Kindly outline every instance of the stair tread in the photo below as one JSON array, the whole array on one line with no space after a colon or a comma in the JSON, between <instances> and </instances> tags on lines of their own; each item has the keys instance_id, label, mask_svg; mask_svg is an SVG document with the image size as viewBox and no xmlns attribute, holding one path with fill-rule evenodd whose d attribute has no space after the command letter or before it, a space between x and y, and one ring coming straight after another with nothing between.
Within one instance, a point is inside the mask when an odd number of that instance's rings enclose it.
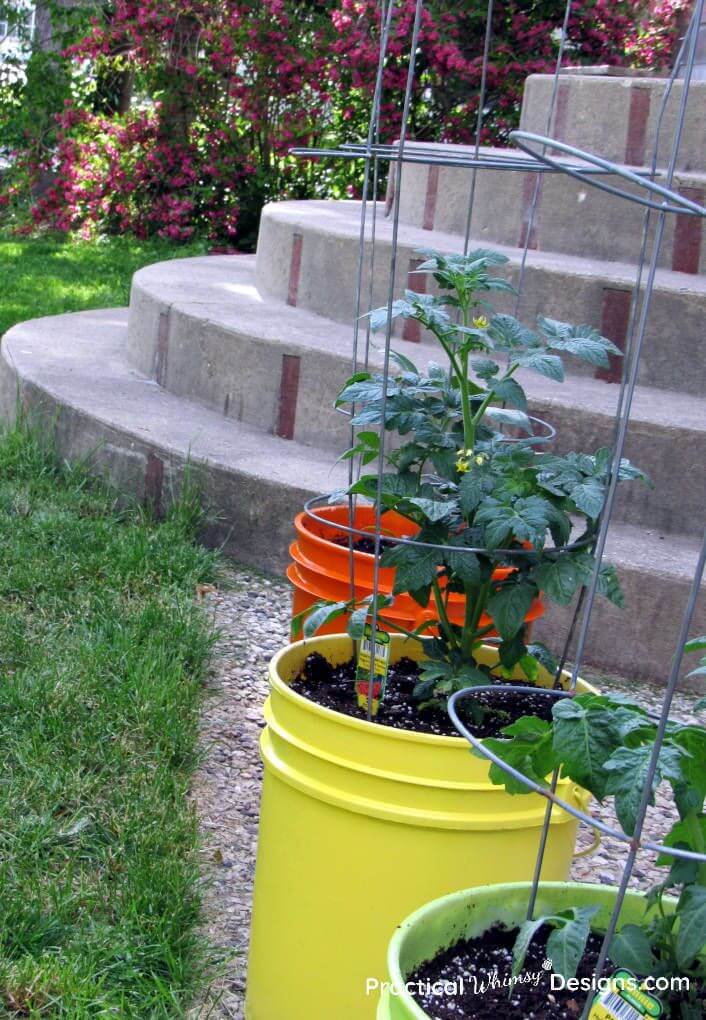
<instances>
[{"instance_id":1,"label":"stair tread","mask_svg":"<svg viewBox=\"0 0 706 1020\"><path fill-rule=\"evenodd\" d=\"M360 227L360 202L351 200L289 200L271 204L266 207L266 214L296 225L304 232L312 231L347 239L357 245ZM527 261L528 266L569 276L588 277L610 277L612 285L633 288L637 268L629 263L592 259L568 254L529 250ZM423 228L400 222L398 228L398 245L416 248L432 248L450 252L459 251L459 235ZM686 274L663 268L656 270L655 290L706 296L706 276ZM392 220L384 217L384 203L378 203L376 234L378 243L389 243L392 235ZM511 265L517 265L522 259L522 249L493 243L492 249L507 256ZM475 243L487 248L487 242L471 240L471 246ZM370 217L369 213L366 237L370 235Z\"/></svg>"},{"instance_id":2,"label":"stair tread","mask_svg":"<svg viewBox=\"0 0 706 1020\"><path fill-rule=\"evenodd\" d=\"M332 464L330 452L272 436L222 416L190 400L172 395L132 369L125 360L126 309L105 309L37 319L12 328L4 338L0 357L17 373L19 380L49 394L53 399L119 431L168 452L219 468L257 476L301 491L323 493L346 483L347 468ZM698 538L615 521L610 530L606 555L619 566L683 582L691 578L701 542Z\"/></svg>"},{"instance_id":3,"label":"stair tread","mask_svg":"<svg viewBox=\"0 0 706 1020\"><path fill-rule=\"evenodd\" d=\"M352 327L325 318L304 308L291 306L273 297L259 293L254 282L254 256L217 256L173 260L148 267L136 273L135 284L159 303L170 305L181 313L258 341L276 343L285 351L321 351L349 362L352 339ZM613 417L619 393L619 386L581 375L567 375L563 385L526 371L518 374L530 400L548 408L575 407L608 417ZM634 424L645 422L670 430L686 429L699 433L706 433L706 397L638 385L633 401L632 420ZM428 337L415 345L395 337L393 345L423 368L431 361L443 361L443 353ZM375 367L382 364L382 352L372 348L370 360ZM186 285L194 296L185 301L182 297ZM564 360L568 368L573 359L568 357ZM362 353L364 333L360 339Z\"/></svg>"},{"instance_id":4,"label":"stair tread","mask_svg":"<svg viewBox=\"0 0 706 1020\"><path fill-rule=\"evenodd\" d=\"M0 353L24 383L33 384L56 400L114 428L194 460L256 476L263 475L263 465L274 480L299 489L324 492L346 484L347 470L340 465L332 466L330 453L266 433L221 415L193 401L169 393L128 365L125 355L127 309L119 308L74 313L37 319L17 325L5 335Z\"/></svg>"}]
</instances>

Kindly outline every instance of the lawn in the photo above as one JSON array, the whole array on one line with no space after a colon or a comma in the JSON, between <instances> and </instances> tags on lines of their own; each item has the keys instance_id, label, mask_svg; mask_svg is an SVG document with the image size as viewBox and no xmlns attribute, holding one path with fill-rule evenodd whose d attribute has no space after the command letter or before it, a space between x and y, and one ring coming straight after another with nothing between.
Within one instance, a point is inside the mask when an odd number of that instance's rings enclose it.
<instances>
[{"instance_id":1,"label":"lawn","mask_svg":"<svg viewBox=\"0 0 706 1020\"><path fill-rule=\"evenodd\" d=\"M108 1017L135 1018L181 1017L202 981L207 963L196 929L199 916L196 820L186 798L195 749L203 683L213 639L207 618L194 599L197 584L212 581L217 561L194 541L197 502L189 492L162 523L156 523L140 508L118 509L111 493L88 481L79 469L62 466L20 425L0 434L0 743L2 758L0 797L0 1016L86 1020ZM137 254L124 252L122 271ZM115 295L121 278L114 266Z\"/></svg>"},{"instance_id":2,"label":"lawn","mask_svg":"<svg viewBox=\"0 0 706 1020\"><path fill-rule=\"evenodd\" d=\"M46 238L16 239L0 233L0 336L14 324L27 319L93 308L127 305L132 274L144 265L165 259L205 253L205 245L201 243L177 246L170 242L157 240L143 241L128 237L107 238L93 242Z\"/></svg>"}]
</instances>

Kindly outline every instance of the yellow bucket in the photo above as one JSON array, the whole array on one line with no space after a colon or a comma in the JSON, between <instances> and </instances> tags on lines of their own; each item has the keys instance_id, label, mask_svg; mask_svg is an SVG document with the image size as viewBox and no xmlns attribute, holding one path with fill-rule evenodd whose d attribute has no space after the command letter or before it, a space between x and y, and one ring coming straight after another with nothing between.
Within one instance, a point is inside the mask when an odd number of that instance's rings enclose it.
<instances>
[{"instance_id":1,"label":"yellow bucket","mask_svg":"<svg viewBox=\"0 0 706 1020\"><path fill-rule=\"evenodd\" d=\"M288 685L299 675L306 656L317 650L335 665L347 661L353 653L350 637L338 635L297 642L277 653L270 665L271 693L265 707L266 725L261 740L264 771L245 1016L249 1020L373 1020L375 999L366 994L366 979L379 976L391 931L419 904L468 886L531 879L546 803L537 795L511 796L488 780L489 764L471 754L466 740L398 730L339 714L292 692ZM578 823L569 813L554 810L542 879L565 880L569 874ZM420 644L397 635L392 637L392 659L422 657ZM561 781L559 793L565 800L586 809L588 794L568 781ZM497 650L487 645L486 661L497 662ZM554 677L544 672L539 682L550 686Z\"/></svg>"}]
</instances>

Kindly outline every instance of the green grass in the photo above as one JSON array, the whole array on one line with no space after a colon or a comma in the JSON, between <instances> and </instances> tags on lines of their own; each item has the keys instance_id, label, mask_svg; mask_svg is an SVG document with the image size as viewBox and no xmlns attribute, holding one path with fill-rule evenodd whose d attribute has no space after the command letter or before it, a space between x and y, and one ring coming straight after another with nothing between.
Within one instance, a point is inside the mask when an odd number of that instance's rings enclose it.
<instances>
[{"instance_id":1,"label":"green grass","mask_svg":"<svg viewBox=\"0 0 706 1020\"><path fill-rule=\"evenodd\" d=\"M117 509L112 493L90 483L78 469L58 466L33 436L20 426L0 434L0 889L0 1017L143 1018L182 1017L210 962L196 932L199 915L196 820L185 799L190 772L194 768L199 706L213 637L205 614L193 603L196 584L214 579L215 557L195 544L196 501L187 494L162 524L153 523L141 509Z\"/></svg>"},{"instance_id":2,"label":"green grass","mask_svg":"<svg viewBox=\"0 0 706 1020\"><path fill-rule=\"evenodd\" d=\"M200 243L179 246L160 240L141 241L128 237L107 238L96 241L63 240L44 237L23 240L0 235L0 336L15 323L33 318L86 309L127 305L132 274L144 265L166 259L205 253L204 245Z\"/></svg>"}]
</instances>

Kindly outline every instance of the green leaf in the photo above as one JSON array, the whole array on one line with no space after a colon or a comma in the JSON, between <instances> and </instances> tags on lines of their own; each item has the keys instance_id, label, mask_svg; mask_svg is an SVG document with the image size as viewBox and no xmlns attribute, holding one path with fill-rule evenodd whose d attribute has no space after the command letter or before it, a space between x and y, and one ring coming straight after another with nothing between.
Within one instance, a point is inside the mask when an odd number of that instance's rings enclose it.
<instances>
[{"instance_id":1,"label":"green leaf","mask_svg":"<svg viewBox=\"0 0 706 1020\"><path fill-rule=\"evenodd\" d=\"M649 975L654 973L656 961L648 935L644 928L634 924L626 924L614 937L610 946L610 959L619 967L625 967L639 975Z\"/></svg>"},{"instance_id":2,"label":"green leaf","mask_svg":"<svg viewBox=\"0 0 706 1020\"><path fill-rule=\"evenodd\" d=\"M552 961L553 970L568 979L575 976L581 959L584 953L590 932L590 920L598 910L598 906L575 908L561 913L572 915L563 926L554 930L547 940L547 955Z\"/></svg>"},{"instance_id":3,"label":"green leaf","mask_svg":"<svg viewBox=\"0 0 706 1020\"><path fill-rule=\"evenodd\" d=\"M546 559L537 566L534 572L535 578L540 590L559 605L568 605L579 587L584 583L585 575L579 563L569 554L563 554L552 560Z\"/></svg>"},{"instance_id":4,"label":"green leaf","mask_svg":"<svg viewBox=\"0 0 706 1020\"><path fill-rule=\"evenodd\" d=\"M592 326L585 324L575 326L545 317L539 317L538 321L540 328L548 340L549 349L564 350L595 366L609 367L608 355L622 356L620 349L611 341L603 336Z\"/></svg>"},{"instance_id":5,"label":"green leaf","mask_svg":"<svg viewBox=\"0 0 706 1020\"><path fill-rule=\"evenodd\" d=\"M702 885L693 885L684 889L680 898L678 906L679 926L677 933L676 948L677 961L682 969L686 969L696 956L700 954L706 945L706 887Z\"/></svg>"},{"instance_id":6,"label":"green leaf","mask_svg":"<svg viewBox=\"0 0 706 1020\"><path fill-rule=\"evenodd\" d=\"M477 471L473 470L464 475L459 485L459 490L460 504L463 511L466 515L470 515L475 511L483 496L483 480Z\"/></svg>"},{"instance_id":7,"label":"green leaf","mask_svg":"<svg viewBox=\"0 0 706 1020\"><path fill-rule=\"evenodd\" d=\"M616 814L625 833L631 837L634 833L638 810L646 783L652 751L650 744L631 748L619 747L604 764L604 769L609 775L606 785L606 793L614 795ZM681 763L684 752L679 748L666 743L661 750L648 802L654 804L654 791L661 781L666 780L678 782L684 778Z\"/></svg>"},{"instance_id":8,"label":"green leaf","mask_svg":"<svg viewBox=\"0 0 706 1020\"><path fill-rule=\"evenodd\" d=\"M690 640L685 644L684 649L685 653L689 653L697 651L706 650L706 636L701 636Z\"/></svg>"},{"instance_id":9,"label":"green leaf","mask_svg":"<svg viewBox=\"0 0 706 1020\"><path fill-rule=\"evenodd\" d=\"M498 652L501 664L508 675L515 667L526 655L527 651L524 641L525 628L522 624L512 637L501 642L498 648Z\"/></svg>"},{"instance_id":10,"label":"green leaf","mask_svg":"<svg viewBox=\"0 0 706 1020\"><path fill-rule=\"evenodd\" d=\"M490 549L498 548L514 539L518 541L528 541L538 547L542 545L548 528L548 521L553 509L548 501L538 496L530 496L517 499L513 504L504 503L493 497L484 497L476 513L476 523L485 525L485 540Z\"/></svg>"},{"instance_id":11,"label":"green leaf","mask_svg":"<svg viewBox=\"0 0 706 1020\"><path fill-rule=\"evenodd\" d=\"M365 599L363 604L352 613L349 620L347 631L350 637L356 640L362 639L366 623L373 610L374 603L378 611L392 604L394 600L388 595L379 594L375 597L371 596Z\"/></svg>"},{"instance_id":12,"label":"green leaf","mask_svg":"<svg viewBox=\"0 0 706 1020\"><path fill-rule=\"evenodd\" d=\"M702 846L706 840L706 818L702 815L697 818L682 819L676 822L663 841L664 845L668 847L676 847L699 852L698 837L700 837ZM659 867L670 866L675 859L671 854L664 853L657 856L656 863ZM694 827L698 835L695 839Z\"/></svg>"},{"instance_id":13,"label":"green leaf","mask_svg":"<svg viewBox=\"0 0 706 1020\"><path fill-rule=\"evenodd\" d=\"M502 351L509 351L535 346L538 340L537 335L523 325L520 321L508 314L497 314L492 317L488 331L488 335L496 349Z\"/></svg>"},{"instance_id":14,"label":"green leaf","mask_svg":"<svg viewBox=\"0 0 706 1020\"><path fill-rule=\"evenodd\" d=\"M604 507L606 489L605 483L594 477L589 477L572 488L570 493L570 497L578 509L582 511L592 520L597 519Z\"/></svg>"},{"instance_id":15,"label":"green leaf","mask_svg":"<svg viewBox=\"0 0 706 1020\"><path fill-rule=\"evenodd\" d=\"M528 653L539 662L539 663L549 674L555 675L558 668L558 661L551 651L543 644L539 642L531 642L528 646Z\"/></svg>"},{"instance_id":16,"label":"green leaf","mask_svg":"<svg viewBox=\"0 0 706 1020\"><path fill-rule=\"evenodd\" d=\"M511 378L493 382L492 388L497 398L512 407L525 412L527 411L527 398L524 390L516 380Z\"/></svg>"},{"instance_id":17,"label":"green leaf","mask_svg":"<svg viewBox=\"0 0 706 1020\"><path fill-rule=\"evenodd\" d=\"M553 748L558 760L562 762L564 773L602 800L605 794L608 778L604 764L622 744L622 738L618 729L614 724L611 708L605 707L592 708L584 703L582 696L560 700L554 705L552 711L554 723Z\"/></svg>"},{"instance_id":18,"label":"green leaf","mask_svg":"<svg viewBox=\"0 0 706 1020\"><path fill-rule=\"evenodd\" d=\"M608 369L610 363L605 346L598 341L588 337L583 338L571 338L563 340L551 341L547 344L549 349L565 351L578 357L592 365Z\"/></svg>"},{"instance_id":19,"label":"green leaf","mask_svg":"<svg viewBox=\"0 0 706 1020\"><path fill-rule=\"evenodd\" d=\"M474 372L481 378L488 381L498 374L500 367L498 364L490 359L485 358L483 359L476 359L471 361L471 366Z\"/></svg>"},{"instance_id":20,"label":"green leaf","mask_svg":"<svg viewBox=\"0 0 706 1020\"><path fill-rule=\"evenodd\" d=\"M419 489L418 479L415 474L406 473L384 473L382 477L382 502L389 507L394 507L400 502L402 498L415 496ZM363 476L349 488L349 493L366 496L373 501L377 498L377 475L372 474Z\"/></svg>"},{"instance_id":21,"label":"green leaf","mask_svg":"<svg viewBox=\"0 0 706 1020\"><path fill-rule=\"evenodd\" d=\"M507 425L521 429L527 433L531 433L532 429L529 419L524 412L514 409L510 409L498 408L489 406L485 412L485 417L495 424L500 425Z\"/></svg>"},{"instance_id":22,"label":"green leaf","mask_svg":"<svg viewBox=\"0 0 706 1020\"><path fill-rule=\"evenodd\" d=\"M454 503L446 501L436 500L420 497L406 499L406 502L414 506L420 510L429 521L433 523L442 520L455 511L456 507Z\"/></svg>"},{"instance_id":23,"label":"green leaf","mask_svg":"<svg viewBox=\"0 0 706 1020\"><path fill-rule=\"evenodd\" d=\"M520 925L517 937L513 947L513 956L512 975L516 976L522 971L528 950L531 942L535 935L547 922L547 918L542 917L531 920L527 920Z\"/></svg>"},{"instance_id":24,"label":"green leaf","mask_svg":"<svg viewBox=\"0 0 706 1020\"><path fill-rule=\"evenodd\" d=\"M411 360L397 351L391 349L390 354L390 359L400 367L403 371L408 372L419 377L419 370Z\"/></svg>"},{"instance_id":25,"label":"green leaf","mask_svg":"<svg viewBox=\"0 0 706 1020\"><path fill-rule=\"evenodd\" d=\"M520 629L537 593L536 588L532 584L515 583L499 590L490 597L487 604L487 608L501 637L506 641L512 639Z\"/></svg>"},{"instance_id":26,"label":"green leaf","mask_svg":"<svg viewBox=\"0 0 706 1020\"><path fill-rule=\"evenodd\" d=\"M307 617L304 622L303 629L304 637L309 638L315 635L319 628L339 617L348 611L350 603L347 601L333 603L325 602L316 603Z\"/></svg>"},{"instance_id":27,"label":"green leaf","mask_svg":"<svg viewBox=\"0 0 706 1020\"><path fill-rule=\"evenodd\" d=\"M616 569L613 564L602 564L599 572L597 588L597 593L607 598L617 606L622 609L625 604L625 597L620 585Z\"/></svg>"},{"instance_id":28,"label":"green leaf","mask_svg":"<svg viewBox=\"0 0 706 1020\"><path fill-rule=\"evenodd\" d=\"M552 750L551 735L549 730L543 739L537 740L533 734L528 738L517 736L512 739L485 738L484 745L500 759L513 767L526 777L541 786L547 786L546 777L552 773L556 760ZM532 792L526 784L508 774L498 765L491 763L488 776L493 784L501 786L511 795L525 795ZM474 751L475 756L483 758L483 753Z\"/></svg>"},{"instance_id":29,"label":"green leaf","mask_svg":"<svg viewBox=\"0 0 706 1020\"><path fill-rule=\"evenodd\" d=\"M396 571L393 591L395 595L419 590L431 584L437 575L439 564L439 553L435 550L431 550L420 546L406 545L398 545L393 548L386 550L381 561L382 565L395 567Z\"/></svg>"},{"instance_id":30,"label":"green leaf","mask_svg":"<svg viewBox=\"0 0 706 1020\"><path fill-rule=\"evenodd\" d=\"M519 355L516 360L522 366L530 369L548 378L558 382L563 382L564 378L564 371L562 362L560 357L548 353L542 348L531 349Z\"/></svg>"},{"instance_id":31,"label":"green leaf","mask_svg":"<svg viewBox=\"0 0 706 1020\"><path fill-rule=\"evenodd\" d=\"M477 588L481 582L480 564L476 554L469 551L463 551L459 543L459 548L455 549L450 546L443 554L443 560L448 569L453 572L465 588Z\"/></svg>"}]
</instances>

